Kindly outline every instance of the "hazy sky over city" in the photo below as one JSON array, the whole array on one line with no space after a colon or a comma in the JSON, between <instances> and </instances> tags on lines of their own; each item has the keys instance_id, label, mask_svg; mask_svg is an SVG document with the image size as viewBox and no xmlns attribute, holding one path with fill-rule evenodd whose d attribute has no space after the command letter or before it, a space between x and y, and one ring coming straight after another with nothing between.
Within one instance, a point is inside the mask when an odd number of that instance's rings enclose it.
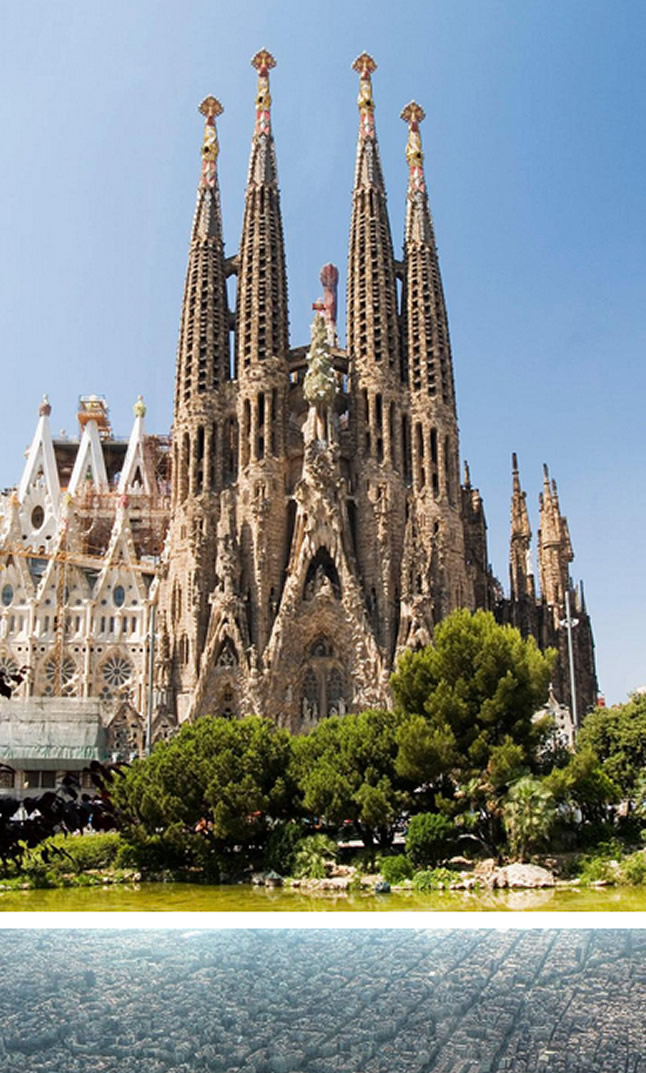
<instances>
[{"instance_id":1,"label":"hazy sky over city","mask_svg":"<svg viewBox=\"0 0 646 1073\"><path fill-rule=\"evenodd\" d=\"M137 393L146 396L148 430L165 433L171 424L175 352L188 239L199 169L202 120L196 105L210 92L222 101L219 166L227 253L237 251L257 79L248 59L263 45L278 58L270 80L288 261L292 346L307 342L321 264L331 260L341 268L340 307L345 303L344 282L357 125L355 55L368 49L379 64L373 79L377 124L396 254L401 250L406 182L404 105L413 97L427 110L422 135L452 335L462 450L486 504L493 569L506 587L511 451L517 450L535 531L543 460L557 480L576 555L572 576L583 577L596 636L600 687L614 703L646 681L644 650L646 592L642 533L646 525L643 416L645 323L646 7L638 0L422 0L357 4L242 0L236 6L216 0L17 3L0 0L0 119L4 161L0 176L0 337L4 414L0 458L0 488L17 483L43 391L51 397L53 428L75 435L77 395L93 392L107 395L115 433L127 436Z\"/></svg>"}]
</instances>

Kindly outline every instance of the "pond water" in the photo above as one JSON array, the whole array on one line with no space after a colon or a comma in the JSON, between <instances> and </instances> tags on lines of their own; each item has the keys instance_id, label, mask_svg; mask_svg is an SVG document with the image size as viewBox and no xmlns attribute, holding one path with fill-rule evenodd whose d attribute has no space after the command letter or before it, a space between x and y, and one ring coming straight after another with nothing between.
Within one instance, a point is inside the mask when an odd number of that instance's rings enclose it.
<instances>
[{"instance_id":1,"label":"pond water","mask_svg":"<svg viewBox=\"0 0 646 1073\"><path fill-rule=\"evenodd\" d=\"M246 885L230 886L213 886L178 883L142 883L135 886L116 885L99 888L78 888L0 892L0 911L137 911L141 912L192 911L348 912L429 911L435 912L550 911L579 911L614 912L646 910L646 887L589 888L585 889L552 889L525 891L433 892L429 893L397 892L386 895L332 892L305 893L298 890L268 889Z\"/></svg>"}]
</instances>

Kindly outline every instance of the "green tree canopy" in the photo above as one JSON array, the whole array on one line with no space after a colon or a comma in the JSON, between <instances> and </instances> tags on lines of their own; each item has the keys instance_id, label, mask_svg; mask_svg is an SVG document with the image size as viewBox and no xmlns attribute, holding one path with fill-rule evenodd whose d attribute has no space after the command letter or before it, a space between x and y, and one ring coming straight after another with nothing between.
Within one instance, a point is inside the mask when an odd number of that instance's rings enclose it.
<instances>
[{"instance_id":1,"label":"green tree canopy","mask_svg":"<svg viewBox=\"0 0 646 1073\"><path fill-rule=\"evenodd\" d=\"M315 815L324 817L331 824L339 825L345 820L352 820L367 846L372 845L376 837L383 846L392 842L394 825L408 801L409 781L397 773L395 763L398 750L396 733L404 718L400 714L383 710L368 710L360 713L325 719L307 735L295 738L293 742L293 774L301 789L305 809Z\"/></svg>"},{"instance_id":2,"label":"green tree canopy","mask_svg":"<svg viewBox=\"0 0 646 1073\"><path fill-rule=\"evenodd\" d=\"M586 716L578 737L577 749L591 749L597 756L604 772L626 797L634 797L639 778L646 769L646 695L634 694L628 703L610 708L597 708Z\"/></svg>"},{"instance_id":3,"label":"green tree canopy","mask_svg":"<svg viewBox=\"0 0 646 1073\"><path fill-rule=\"evenodd\" d=\"M268 828L269 819L290 815L294 809L295 788L289 776L290 737L287 731L277 729L270 720L254 717L235 720L206 716L193 723L185 724L172 740L158 744L149 758L135 761L115 791L118 804L151 835L170 828L201 829L223 848L262 840Z\"/></svg>"},{"instance_id":4,"label":"green tree canopy","mask_svg":"<svg viewBox=\"0 0 646 1073\"><path fill-rule=\"evenodd\" d=\"M539 733L531 718L545 700L554 654L540 652L533 638L524 640L515 628L498 625L490 612L458 610L437 626L434 644L420 651L404 653L391 680L398 709L409 716L424 716L426 729L417 718L414 733L410 726L401 732L401 753L398 764L401 772L432 775L451 770L456 781L462 782L487 769L496 751L503 749L509 764L509 742L515 747L514 769L520 760L527 764L533 764Z\"/></svg>"}]
</instances>

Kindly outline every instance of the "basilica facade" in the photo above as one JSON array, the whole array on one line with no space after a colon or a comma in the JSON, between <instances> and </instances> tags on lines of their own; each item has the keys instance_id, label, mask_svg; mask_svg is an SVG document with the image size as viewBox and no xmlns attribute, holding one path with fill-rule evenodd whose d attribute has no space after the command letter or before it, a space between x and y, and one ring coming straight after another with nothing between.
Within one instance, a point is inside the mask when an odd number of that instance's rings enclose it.
<instances>
[{"instance_id":1,"label":"basilica facade","mask_svg":"<svg viewBox=\"0 0 646 1073\"><path fill-rule=\"evenodd\" d=\"M408 180L403 256L394 255L375 120L372 78L376 65L367 53L357 58L359 124L346 283L346 341L342 347L337 330L338 269L325 265L309 341L294 347L289 338L286 264L270 91L271 53L256 54L257 92L241 242L235 256L224 256L218 174L217 99L208 96L199 107L205 123L197 201L191 234L176 367L174 421L170 437L146 434L143 401L138 400L129 441L113 437L105 401L89 395L79 403L79 438L53 437L45 399L20 485L3 496L0 548L0 668L29 668L19 692L23 698L68 697L105 703L116 734L141 734L145 717L153 739L202 714L264 714L294 731L304 731L326 716L390 703L389 677L401 651L431 643L435 626L455 608L484 608L559 652L553 686L559 701L571 704L567 636L571 638L579 713L595 703L597 689L591 628L581 592L570 581L571 541L554 482L544 470L536 571L533 564L528 513L515 458L513 464L509 595L489 570L483 503L466 467L461 470L450 336L427 188L420 128L425 112L413 101L402 110ZM228 308L227 279L236 277L236 309ZM566 602L579 625L568 632Z\"/></svg>"}]
</instances>

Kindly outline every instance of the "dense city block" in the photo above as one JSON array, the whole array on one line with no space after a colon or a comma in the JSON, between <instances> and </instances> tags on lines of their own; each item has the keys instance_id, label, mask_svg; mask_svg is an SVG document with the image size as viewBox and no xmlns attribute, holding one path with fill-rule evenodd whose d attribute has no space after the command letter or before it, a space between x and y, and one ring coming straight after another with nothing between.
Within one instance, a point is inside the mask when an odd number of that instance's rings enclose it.
<instances>
[{"instance_id":1,"label":"dense city block","mask_svg":"<svg viewBox=\"0 0 646 1073\"><path fill-rule=\"evenodd\" d=\"M646 1008L646 933L634 931L434 931L412 930L215 931L5 931L0 938L5 979L13 981L0 995L0 1062L9 1073L86 1073L193 1073L199 1069L216 1073L433 1073L635 1073L646 1070L646 1029L641 1012Z\"/></svg>"}]
</instances>

